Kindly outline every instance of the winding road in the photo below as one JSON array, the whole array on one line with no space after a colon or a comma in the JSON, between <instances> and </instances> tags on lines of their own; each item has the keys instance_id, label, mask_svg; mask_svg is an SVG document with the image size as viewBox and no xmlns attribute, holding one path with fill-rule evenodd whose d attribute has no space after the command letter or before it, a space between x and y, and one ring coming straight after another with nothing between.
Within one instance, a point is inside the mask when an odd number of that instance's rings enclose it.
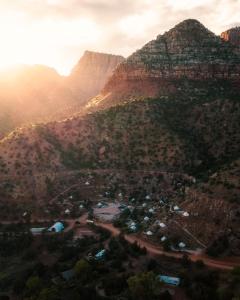
<instances>
[{"instance_id":1,"label":"winding road","mask_svg":"<svg viewBox=\"0 0 240 300\"><path fill-rule=\"evenodd\" d=\"M202 260L206 266L223 270L231 270L235 267L240 267L240 258L235 257L231 258L223 259L213 259L205 255L202 255L188 254L188 258L192 261L195 262L199 260ZM131 235L125 234L124 236L126 240L130 243L132 243L137 242L141 247L145 247L149 254L154 255L162 255L175 258L180 259L183 257L184 253L168 252L162 250L162 248L155 245L151 243L133 235ZM108 223L95 222L95 226L96 225L105 229L106 229L111 232L112 236L116 236L120 234L122 232L117 228L115 228L112 224Z\"/></svg>"}]
</instances>

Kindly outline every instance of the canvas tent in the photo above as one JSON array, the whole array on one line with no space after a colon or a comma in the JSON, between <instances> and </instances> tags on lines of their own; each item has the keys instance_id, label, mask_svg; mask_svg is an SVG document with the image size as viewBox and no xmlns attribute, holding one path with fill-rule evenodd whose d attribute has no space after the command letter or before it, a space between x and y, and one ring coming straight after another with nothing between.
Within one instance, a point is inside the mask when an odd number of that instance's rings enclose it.
<instances>
[{"instance_id":1,"label":"canvas tent","mask_svg":"<svg viewBox=\"0 0 240 300\"><path fill-rule=\"evenodd\" d=\"M64 226L63 223L59 222L56 222L55 224L48 229L48 231L50 231L58 233L63 231L64 230Z\"/></svg>"}]
</instances>

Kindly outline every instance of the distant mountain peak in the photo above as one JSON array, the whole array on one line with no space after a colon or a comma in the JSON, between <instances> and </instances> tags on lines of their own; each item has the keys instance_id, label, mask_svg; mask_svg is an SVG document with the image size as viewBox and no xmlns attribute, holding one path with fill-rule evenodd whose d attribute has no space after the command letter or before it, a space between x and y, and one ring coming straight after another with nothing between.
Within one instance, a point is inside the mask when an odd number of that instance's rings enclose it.
<instances>
[{"instance_id":1,"label":"distant mountain peak","mask_svg":"<svg viewBox=\"0 0 240 300\"><path fill-rule=\"evenodd\" d=\"M187 37L194 40L200 37L206 36L207 37L214 37L215 35L202 24L202 23L195 19L186 19L178 24L174 27L164 34L164 36L175 35L175 38L178 38L178 35L182 36Z\"/></svg>"},{"instance_id":2,"label":"distant mountain peak","mask_svg":"<svg viewBox=\"0 0 240 300\"><path fill-rule=\"evenodd\" d=\"M239 27L235 27L228 30L222 33L221 34L221 38L226 41L231 43L231 44L235 46L240 47L240 27L238 26Z\"/></svg>"}]
</instances>

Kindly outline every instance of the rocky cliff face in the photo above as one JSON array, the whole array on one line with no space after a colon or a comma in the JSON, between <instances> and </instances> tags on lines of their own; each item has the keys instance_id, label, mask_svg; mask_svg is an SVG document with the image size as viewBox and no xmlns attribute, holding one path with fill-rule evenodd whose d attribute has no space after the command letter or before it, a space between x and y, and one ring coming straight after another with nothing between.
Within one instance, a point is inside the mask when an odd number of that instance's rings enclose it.
<instances>
[{"instance_id":1,"label":"rocky cliff face","mask_svg":"<svg viewBox=\"0 0 240 300\"><path fill-rule=\"evenodd\" d=\"M124 62L119 65L103 90L101 95L91 101L90 106L99 105L105 107L119 102L119 100L134 97L153 97L161 95L165 95L174 94L184 87L185 91L191 84L193 90L197 89L206 90L206 83L224 80L229 80L235 84L239 85L240 63L240 56L234 50L234 46L224 41L204 27L199 21L190 19L184 21L169 31L146 44L144 47L133 54ZM187 86L184 85L187 80Z\"/></svg>"},{"instance_id":2,"label":"rocky cliff face","mask_svg":"<svg viewBox=\"0 0 240 300\"><path fill-rule=\"evenodd\" d=\"M240 27L234 27L236 28L232 28L222 33L221 36L222 39L229 42L235 46L240 47Z\"/></svg>"},{"instance_id":3,"label":"rocky cliff face","mask_svg":"<svg viewBox=\"0 0 240 300\"><path fill-rule=\"evenodd\" d=\"M73 92L76 96L80 98L81 102L85 102L99 93L113 73L113 72L119 63L123 62L124 58L122 56L86 51L78 63L74 68L71 73L68 79L68 83Z\"/></svg>"}]
</instances>

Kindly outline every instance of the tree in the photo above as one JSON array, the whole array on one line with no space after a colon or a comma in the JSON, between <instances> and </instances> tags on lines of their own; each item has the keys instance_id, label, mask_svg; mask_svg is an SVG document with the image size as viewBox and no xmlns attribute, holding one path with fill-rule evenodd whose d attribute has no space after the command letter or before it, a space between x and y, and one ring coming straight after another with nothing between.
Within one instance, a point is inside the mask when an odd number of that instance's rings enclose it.
<instances>
[{"instance_id":1,"label":"tree","mask_svg":"<svg viewBox=\"0 0 240 300\"><path fill-rule=\"evenodd\" d=\"M27 292L31 295L37 295L41 289L42 285L41 279L37 276L33 276L29 277L26 283Z\"/></svg>"},{"instance_id":2,"label":"tree","mask_svg":"<svg viewBox=\"0 0 240 300\"><path fill-rule=\"evenodd\" d=\"M38 300L58 300L59 298L59 292L57 288L55 287L52 287L48 288L44 288L40 293L37 299Z\"/></svg>"},{"instance_id":3,"label":"tree","mask_svg":"<svg viewBox=\"0 0 240 300\"><path fill-rule=\"evenodd\" d=\"M144 300L151 299L155 299L156 296L158 292L158 287L160 287L160 283L153 272L143 272L131 277L127 280L128 285L133 299L139 299Z\"/></svg>"},{"instance_id":4,"label":"tree","mask_svg":"<svg viewBox=\"0 0 240 300\"><path fill-rule=\"evenodd\" d=\"M74 268L75 273L77 278L81 280L81 281L85 281L89 279L90 277L91 271L91 267L89 263L86 260L82 259L76 263L76 264Z\"/></svg>"}]
</instances>

